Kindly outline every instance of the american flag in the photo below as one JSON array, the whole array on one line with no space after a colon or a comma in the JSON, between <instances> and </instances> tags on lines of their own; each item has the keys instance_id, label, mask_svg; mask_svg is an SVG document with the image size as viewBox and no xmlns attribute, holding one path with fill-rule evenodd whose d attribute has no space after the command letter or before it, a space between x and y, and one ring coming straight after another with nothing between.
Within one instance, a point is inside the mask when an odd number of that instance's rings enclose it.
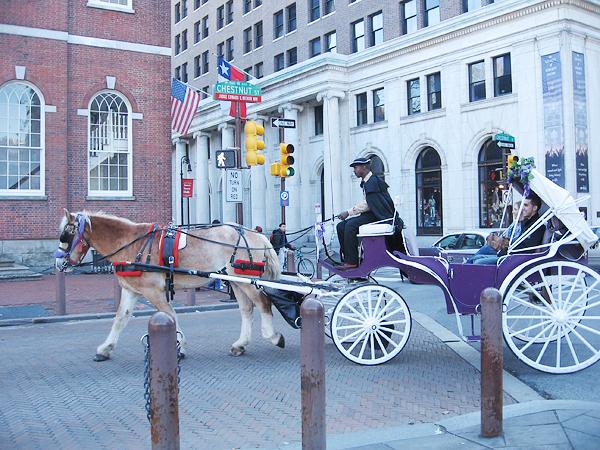
<instances>
[{"instance_id":1,"label":"american flag","mask_svg":"<svg viewBox=\"0 0 600 450\"><path fill-rule=\"evenodd\" d=\"M228 62L220 55L217 60L218 76L218 81L244 81L245 77L244 73L236 67ZM236 104L239 103L240 105L240 117L244 119L246 116L246 102L239 102L233 101L229 103L231 104L230 109L229 115L235 118L236 114Z\"/></svg>"},{"instance_id":2,"label":"american flag","mask_svg":"<svg viewBox=\"0 0 600 450\"><path fill-rule=\"evenodd\" d=\"M200 95L193 89L180 81L176 79L172 79L172 92L171 99L172 103L171 107L172 127L174 130L182 135L186 135L200 101Z\"/></svg>"}]
</instances>

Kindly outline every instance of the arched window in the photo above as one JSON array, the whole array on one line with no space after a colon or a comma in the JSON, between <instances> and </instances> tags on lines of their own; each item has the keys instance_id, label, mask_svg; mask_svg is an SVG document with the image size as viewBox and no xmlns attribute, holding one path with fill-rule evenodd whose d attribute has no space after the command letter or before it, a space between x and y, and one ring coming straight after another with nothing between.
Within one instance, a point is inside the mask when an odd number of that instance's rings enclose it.
<instances>
[{"instance_id":1,"label":"arched window","mask_svg":"<svg viewBox=\"0 0 600 450\"><path fill-rule=\"evenodd\" d=\"M113 91L106 91L95 96L90 103L89 126L89 191L91 195L128 195L132 195L132 159L131 118L128 104L122 95Z\"/></svg>"},{"instance_id":2,"label":"arched window","mask_svg":"<svg viewBox=\"0 0 600 450\"><path fill-rule=\"evenodd\" d=\"M383 163L381 159L376 155L370 155L369 158L371 163L370 166L371 172L375 175L379 176L381 179L385 179L385 168Z\"/></svg>"},{"instance_id":3,"label":"arched window","mask_svg":"<svg viewBox=\"0 0 600 450\"><path fill-rule=\"evenodd\" d=\"M422 150L417 159L415 168L416 176L416 189L417 235L441 235L443 230L442 211L442 183L441 162L440 157L436 150L431 147L427 147Z\"/></svg>"},{"instance_id":4,"label":"arched window","mask_svg":"<svg viewBox=\"0 0 600 450\"><path fill-rule=\"evenodd\" d=\"M43 195L45 187L44 178L44 146L45 136L44 127L43 102L36 89L27 83L21 82L11 82L0 88L0 195Z\"/></svg>"},{"instance_id":5,"label":"arched window","mask_svg":"<svg viewBox=\"0 0 600 450\"><path fill-rule=\"evenodd\" d=\"M492 139L488 139L483 145L479 153L478 160L479 182L479 225L483 228L500 228L504 204L503 203L503 194L506 189L506 185L503 179L504 175L503 168L503 156L502 151Z\"/></svg>"}]
</instances>

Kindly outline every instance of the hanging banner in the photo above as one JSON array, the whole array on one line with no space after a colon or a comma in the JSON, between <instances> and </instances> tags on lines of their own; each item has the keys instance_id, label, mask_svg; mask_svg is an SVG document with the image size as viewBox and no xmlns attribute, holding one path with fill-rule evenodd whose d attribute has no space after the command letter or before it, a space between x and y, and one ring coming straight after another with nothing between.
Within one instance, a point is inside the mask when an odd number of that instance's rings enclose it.
<instances>
[{"instance_id":1,"label":"hanging banner","mask_svg":"<svg viewBox=\"0 0 600 450\"><path fill-rule=\"evenodd\" d=\"M182 197L185 198L189 198L193 197L193 185L194 179L183 178L181 181L182 187Z\"/></svg>"},{"instance_id":2,"label":"hanging banner","mask_svg":"<svg viewBox=\"0 0 600 450\"><path fill-rule=\"evenodd\" d=\"M562 78L561 71L560 52L541 56L542 76L542 83L544 118L544 138L545 160L545 169L546 177L561 187L565 187L564 159L563 103L562 92Z\"/></svg>"},{"instance_id":3,"label":"hanging banner","mask_svg":"<svg viewBox=\"0 0 600 450\"><path fill-rule=\"evenodd\" d=\"M573 77L573 93L574 115L575 139L576 172L577 180L576 184L578 193L589 193L588 150L588 136L587 113L586 93L585 70L584 55L573 51L572 55Z\"/></svg>"}]
</instances>

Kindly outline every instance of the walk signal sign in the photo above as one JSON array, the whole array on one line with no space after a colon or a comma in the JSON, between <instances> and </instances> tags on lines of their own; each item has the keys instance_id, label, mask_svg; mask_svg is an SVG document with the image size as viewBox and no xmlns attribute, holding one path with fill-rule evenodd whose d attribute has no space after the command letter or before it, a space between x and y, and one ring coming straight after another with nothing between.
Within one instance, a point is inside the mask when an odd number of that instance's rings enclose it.
<instances>
[{"instance_id":1,"label":"walk signal sign","mask_svg":"<svg viewBox=\"0 0 600 450\"><path fill-rule=\"evenodd\" d=\"M258 138L264 136L264 127L255 121L247 121L244 128L245 136L246 162L248 166L253 166L259 164L261 165L265 163L265 157L262 151L265 147L265 143L263 139Z\"/></svg>"}]
</instances>

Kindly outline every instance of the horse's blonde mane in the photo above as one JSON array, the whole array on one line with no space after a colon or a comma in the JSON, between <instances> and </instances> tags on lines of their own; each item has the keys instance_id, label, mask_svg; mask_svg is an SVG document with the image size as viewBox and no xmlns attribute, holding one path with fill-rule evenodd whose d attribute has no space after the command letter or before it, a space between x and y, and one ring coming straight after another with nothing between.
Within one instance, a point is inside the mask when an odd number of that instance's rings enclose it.
<instances>
[{"instance_id":1,"label":"horse's blonde mane","mask_svg":"<svg viewBox=\"0 0 600 450\"><path fill-rule=\"evenodd\" d=\"M136 223L126 218L120 217L107 213L103 211L96 211L92 212L90 211L85 210L72 213L75 217L80 214L86 217L86 221L91 230L92 227L91 220L92 217L106 218L112 220L118 221L128 225L134 225ZM63 216L58 230L61 230L66 226L67 218Z\"/></svg>"}]
</instances>

